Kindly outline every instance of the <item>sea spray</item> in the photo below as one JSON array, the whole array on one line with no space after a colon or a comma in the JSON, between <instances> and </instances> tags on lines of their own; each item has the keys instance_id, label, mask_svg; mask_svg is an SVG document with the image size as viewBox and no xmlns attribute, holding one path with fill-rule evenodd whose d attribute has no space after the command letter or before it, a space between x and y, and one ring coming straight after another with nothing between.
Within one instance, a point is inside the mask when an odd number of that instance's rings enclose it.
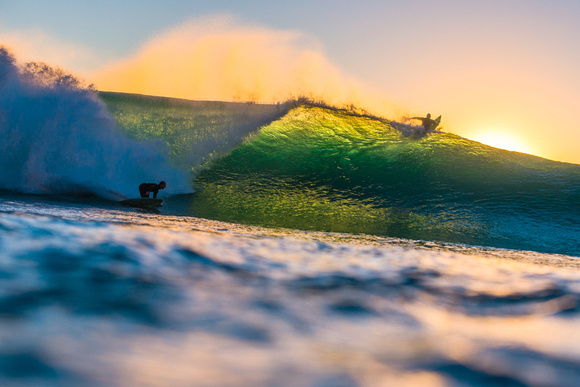
<instances>
[{"instance_id":1,"label":"sea spray","mask_svg":"<svg viewBox=\"0 0 580 387\"><path fill-rule=\"evenodd\" d=\"M323 54L318 43L307 36L293 31L274 30L253 25L246 25L229 16L221 15L190 20L163 33L144 44L141 49L120 61L113 63L94 74L92 78L100 89L199 100L240 101L251 101L263 103L275 103L302 96L323 100L334 105L344 105L353 104L365 107L378 114L390 114L397 109L380 91L363 84L345 74Z\"/></svg>"},{"instance_id":2,"label":"sea spray","mask_svg":"<svg viewBox=\"0 0 580 387\"><path fill-rule=\"evenodd\" d=\"M136 195L138 185L143 182L164 180L168 181L167 193L180 193L192 191L186 174L169 165L165 143L159 141L138 142L130 139L116 128L116 123L90 87L84 87L80 81L63 71L41 64L30 64L19 68L10 52L0 46L0 151L0 189L39 194L94 194L111 199Z\"/></svg>"}]
</instances>

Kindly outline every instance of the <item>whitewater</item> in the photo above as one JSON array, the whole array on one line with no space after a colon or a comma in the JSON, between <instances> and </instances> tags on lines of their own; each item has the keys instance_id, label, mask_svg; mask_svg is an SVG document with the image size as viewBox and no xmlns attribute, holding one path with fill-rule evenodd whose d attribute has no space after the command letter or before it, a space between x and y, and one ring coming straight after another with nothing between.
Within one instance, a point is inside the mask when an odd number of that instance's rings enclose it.
<instances>
[{"instance_id":1,"label":"whitewater","mask_svg":"<svg viewBox=\"0 0 580 387\"><path fill-rule=\"evenodd\" d=\"M364 114L301 101L275 105L195 101L113 93L99 93L58 71L38 64L19 67L5 50L0 52L0 360L0 384L8 386L167 386L299 386L441 386L488 385L575 386L580 380L580 260L580 166L496 149L445 132L418 136L412 127ZM138 183L168 181L162 208L151 212L123 207L117 200L138 195Z\"/></svg>"}]
</instances>

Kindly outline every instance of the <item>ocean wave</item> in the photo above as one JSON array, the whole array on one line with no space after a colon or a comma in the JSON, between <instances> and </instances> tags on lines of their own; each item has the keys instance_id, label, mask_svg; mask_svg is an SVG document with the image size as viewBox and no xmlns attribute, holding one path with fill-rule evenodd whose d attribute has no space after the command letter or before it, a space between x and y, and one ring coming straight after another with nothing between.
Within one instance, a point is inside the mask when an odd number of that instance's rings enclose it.
<instances>
[{"instance_id":1,"label":"ocean wave","mask_svg":"<svg viewBox=\"0 0 580 387\"><path fill-rule=\"evenodd\" d=\"M263 105L215 102L199 102L114 94L102 95L121 128L137 139L161 138L170 147L172 158L194 170L196 195L169 198L165 202L164 213L192 215L248 224L311 230L368 234L579 255L577 241L580 236L580 208L574 204L580 202L580 166L552 161L529 155L501 150L448 133L436 132L425 135L410 135L404 125L360 112L330 107L305 100L283 105Z\"/></svg>"},{"instance_id":2,"label":"ocean wave","mask_svg":"<svg viewBox=\"0 0 580 387\"><path fill-rule=\"evenodd\" d=\"M358 115L340 110L303 105L281 119L263 128L226 156L216 161L198 175L195 182L201 190L195 199L208 205L196 204L197 214L230 221L313 230L362 233L464 243L578 255L580 208L574 204L580 202L580 166L555 162L529 155L497 149L447 133L433 133L420 138L407 137L386 121Z\"/></svg>"}]
</instances>

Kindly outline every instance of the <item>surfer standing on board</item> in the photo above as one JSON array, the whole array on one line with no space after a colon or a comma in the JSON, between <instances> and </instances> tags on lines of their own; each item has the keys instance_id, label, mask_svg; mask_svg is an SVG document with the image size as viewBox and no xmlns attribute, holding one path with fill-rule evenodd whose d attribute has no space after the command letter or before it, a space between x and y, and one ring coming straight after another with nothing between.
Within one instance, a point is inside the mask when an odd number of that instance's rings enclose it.
<instances>
[{"instance_id":1,"label":"surfer standing on board","mask_svg":"<svg viewBox=\"0 0 580 387\"><path fill-rule=\"evenodd\" d=\"M152 191L153 195L153 198L156 198L157 194L160 189L164 189L166 186L166 182L162 180L159 184L153 183L144 183L140 184L139 189L140 194L142 198L149 198L149 195Z\"/></svg>"},{"instance_id":2,"label":"surfer standing on board","mask_svg":"<svg viewBox=\"0 0 580 387\"><path fill-rule=\"evenodd\" d=\"M425 131L426 132L429 130L433 130L438 126L438 122L434 121L436 120L431 119L431 115L429 112L426 117L411 117L411 119L416 119L421 120Z\"/></svg>"}]
</instances>

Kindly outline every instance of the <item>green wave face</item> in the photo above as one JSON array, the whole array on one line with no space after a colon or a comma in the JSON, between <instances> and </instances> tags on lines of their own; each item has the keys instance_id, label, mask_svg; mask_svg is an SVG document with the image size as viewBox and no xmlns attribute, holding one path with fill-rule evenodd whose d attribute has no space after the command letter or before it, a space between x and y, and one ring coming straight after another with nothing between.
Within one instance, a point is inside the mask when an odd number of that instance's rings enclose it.
<instances>
[{"instance_id":1,"label":"green wave face","mask_svg":"<svg viewBox=\"0 0 580 387\"><path fill-rule=\"evenodd\" d=\"M406 137L387 122L334 109L303 105L288 111L289 106L189 101L110 93L100 94L121 129L136 139L158 139L166 143L174 164L182 169L195 171L196 194L167 198L164 210L177 215L190 215L248 224L311 230L371 234L385 236L464 243L576 255L580 255L580 166L555 162L528 155L500 150L450 134L433 133L423 137Z\"/></svg>"},{"instance_id":2,"label":"green wave face","mask_svg":"<svg viewBox=\"0 0 580 387\"><path fill-rule=\"evenodd\" d=\"M202 101L197 101L129 94L100 92L99 96L106 104L110 113L114 118L121 129L132 138L140 140L160 140L168 144L168 151L174 165L184 170L194 169L229 151L239 145L244 137L261 126L283 116L288 110L285 105L271 105Z\"/></svg>"},{"instance_id":3,"label":"green wave face","mask_svg":"<svg viewBox=\"0 0 580 387\"><path fill-rule=\"evenodd\" d=\"M195 183L200 189L190 209L195 215L241 223L312 230L357 233L528 249L550 252L579 253L576 243L580 234L577 224L580 216L577 204L580 198L580 166L553 162L532 156L500 150L450 134L434 133L422 138L405 137L387 123L338 110L304 106L295 109L282 118L261 129L228 155L219 159L197 176Z\"/></svg>"}]
</instances>

